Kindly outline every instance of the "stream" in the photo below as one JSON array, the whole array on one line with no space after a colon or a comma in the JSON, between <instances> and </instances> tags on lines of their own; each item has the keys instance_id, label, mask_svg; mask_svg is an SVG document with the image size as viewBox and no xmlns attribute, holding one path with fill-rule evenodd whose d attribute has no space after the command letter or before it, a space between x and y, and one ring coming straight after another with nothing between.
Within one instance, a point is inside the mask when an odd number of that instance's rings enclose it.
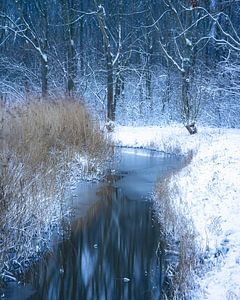
<instances>
[{"instance_id":1,"label":"stream","mask_svg":"<svg viewBox=\"0 0 240 300\"><path fill-rule=\"evenodd\" d=\"M37 263L33 267L25 276L24 283L9 283L5 292L5 299L14 300L34 299L53 300L67 299L92 300L139 300L143 299L150 300L156 300L161 299L161 288L163 283L167 260L160 250L161 234L161 228L155 216L154 208L151 196L156 180L170 170L178 168L181 163L181 158L149 150L124 148L117 150L118 154L112 170L107 176L104 182L92 183L80 182L69 197L74 216L66 234L66 238L61 242L56 243L52 251Z\"/></svg>"}]
</instances>

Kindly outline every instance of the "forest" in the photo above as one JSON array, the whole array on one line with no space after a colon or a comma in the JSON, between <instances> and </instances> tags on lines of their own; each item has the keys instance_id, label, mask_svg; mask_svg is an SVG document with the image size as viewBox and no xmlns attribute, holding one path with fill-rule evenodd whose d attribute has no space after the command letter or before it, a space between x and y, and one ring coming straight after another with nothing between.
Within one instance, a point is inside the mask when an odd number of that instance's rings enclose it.
<instances>
[{"instance_id":1,"label":"forest","mask_svg":"<svg viewBox=\"0 0 240 300\"><path fill-rule=\"evenodd\" d=\"M33 0L10 0L6 1L0 0L0 100L6 102L17 102L30 99L47 98L52 99L62 96L77 98L86 103L101 120L116 121L123 125L128 124L137 125L143 122L147 125L156 124L160 125L177 122L188 125L196 122L219 127L238 127L240 115L239 97L240 93L240 24L239 19L240 1L236 0L121 0L117 1L109 0Z\"/></svg>"}]
</instances>

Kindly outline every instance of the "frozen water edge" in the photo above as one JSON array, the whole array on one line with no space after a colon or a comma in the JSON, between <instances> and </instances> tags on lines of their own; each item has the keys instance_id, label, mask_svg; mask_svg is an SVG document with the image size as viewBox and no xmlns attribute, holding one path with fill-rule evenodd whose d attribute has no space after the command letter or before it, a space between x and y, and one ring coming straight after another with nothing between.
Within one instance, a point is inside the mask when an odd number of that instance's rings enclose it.
<instances>
[{"instance_id":1,"label":"frozen water edge","mask_svg":"<svg viewBox=\"0 0 240 300\"><path fill-rule=\"evenodd\" d=\"M201 288L199 291L195 291L193 299L207 299L212 300L223 299L240 299L240 194L240 129L234 129L199 128L199 134L190 136L184 127L175 125L175 127L167 127L161 128L156 126L148 127L116 127L115 132L113 135L117 144L127 146L152 148L168 152L178 152L185 154L192 150L195 154L191 163L178 174L173 176L171 183L176 185L180 193L175 196L176 206L182 210L183 206L187 217L193 220L194 225L199 235L198 238L203 252L207 250L211 253L219 253L221 257L215 267L205 274L201 274L201 277L196 277Z\"/></svg>"}]
</instances>

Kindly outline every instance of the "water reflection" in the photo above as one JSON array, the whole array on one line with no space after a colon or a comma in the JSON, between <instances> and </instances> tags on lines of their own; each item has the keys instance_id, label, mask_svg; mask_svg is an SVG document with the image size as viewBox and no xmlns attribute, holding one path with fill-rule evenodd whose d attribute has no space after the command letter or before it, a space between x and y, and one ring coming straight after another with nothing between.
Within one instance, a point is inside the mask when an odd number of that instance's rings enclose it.
<instances>
[{"instance_id":1,"label":"water reflection","mask_svg":"<svg viewBox=\"0 0 240 300\"><path fill-rule=\"evenodd\" d=\"M54 256L43 264L30 275L35 291L29 299L123 299L160 299L161 275L162 261L156 254L159 238L159 230L158 225L153 219L150 202L144 201L130 201L117 188L112 194L111 199L103 199L91 209L85 218L74 223L69 240L63 243Z\"/></svg>"},{"instance_id":2,"label":"water reflection","mask_svg":"<svg viewBox=\"0 0 240 300\"><path fill-rule=\"evenodd\" d=\"M139 300L143 299L150 300L157 300L161 298L161 288L163 280L163 272L165 261L163 256L157 251L160 237L160 230L159 225L154 219L154 214L151 202L144 199L152 190L156 177L178 163L176 158L168 157L157 157L153 155L140 157L134 153L126 152L118 168L118 175L109 175L107 182L99 188L95 195L98 200L88 211L86 215L75 219L71 226L68 238L55 249L52 254L45 258L41 263L36 265L26 276L27 286L19 286L7 291L7 299L33 299L44 299L54 300L62 299L95 300Z\"/></svg>"}]
</instances>

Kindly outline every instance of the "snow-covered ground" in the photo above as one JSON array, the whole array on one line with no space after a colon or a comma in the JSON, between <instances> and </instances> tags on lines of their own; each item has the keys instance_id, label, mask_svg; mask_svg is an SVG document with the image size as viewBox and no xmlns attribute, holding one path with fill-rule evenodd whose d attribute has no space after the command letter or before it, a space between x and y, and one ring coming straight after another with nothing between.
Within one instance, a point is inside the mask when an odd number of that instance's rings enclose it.
<instances>
[{"instance_id":1,"label":"snow-covered ground","mask_svg":"<svg viewBox=\"0 0 240 300\"><path fill-rule=\"evenodd\" d=\"M240 130L236 129L222 129L200 128L197 135L190 136L185 128L180 126L159 128L161 127L129 127L117 126L113 135L115 142L120 145L151 148L171 152L179 152L185 154L191 150L195 154L191 163L178 174L173 176L172 180L177 186L180 192L176 196L176 205L183 206L186 213L186 217L192 219L195 227L199 235L198 240L203 251L209 249L209 253L217 253L221 256L215 261L219 262L212 269L198 279L202 289L202 293L196 293L196 299L223 300L231 300L240 299Z\"/></svg>"}]
</instances>

